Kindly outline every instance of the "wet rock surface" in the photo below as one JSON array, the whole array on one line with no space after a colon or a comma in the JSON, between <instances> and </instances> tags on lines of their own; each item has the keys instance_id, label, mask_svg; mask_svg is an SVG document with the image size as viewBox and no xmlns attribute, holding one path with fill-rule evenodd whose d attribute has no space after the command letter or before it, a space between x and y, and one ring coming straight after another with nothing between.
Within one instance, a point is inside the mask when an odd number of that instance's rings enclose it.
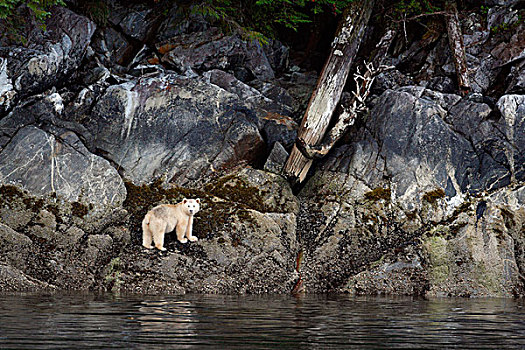
<instances>
[{"instance_id":1,"label":"wet rock surface","mask_svg":"<svg viewBox=\"0 0 525 350\"><path fill-rule=\"evenodd\" d=\"M471 90L467 96L459 96L446 32L438 20L429 21L425 30L397 36L384 61L396 67L377 76L369 101L369 109L325 158L315 162L305 184L293 188L280 174L297 134L300 121L319 75L294 64L291 50L274 39L264 46L237 33L221 31L214 22L198 14L183 15L176 3L165 12L134 2L127 4L111 0L106 26L98 26L74 10L83 7L76 2L72 9L54 8L46 32L32 31L27 47L4 44L0 49L0 290L7 292L66 289L143 293L289 293L299 280L306 292L482 297L508 297L525 295L525 122L523 21L516 1L489 1L486 16L474 11L461 14ZM159 203L176 203L185 198L201 198L202 206L193 226L198 242L180 244L173 233L166 234L166 253L141 247L141 221L147 211ZM367 50L369 43L358 56L369 57Z\"/></svg>"}]
</instances>

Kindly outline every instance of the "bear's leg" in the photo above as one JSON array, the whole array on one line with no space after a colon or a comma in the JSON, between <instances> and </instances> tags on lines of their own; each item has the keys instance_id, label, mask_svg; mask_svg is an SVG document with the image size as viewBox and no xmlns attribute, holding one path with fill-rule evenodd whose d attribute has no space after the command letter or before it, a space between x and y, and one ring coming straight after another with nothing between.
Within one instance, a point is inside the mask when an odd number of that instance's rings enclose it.
<instances>
[{"instance_id":1,"label":"bear's leg","mask_svg":"<svg viewBox=\"0 0 525 350\"><path fill-rule=\"evenodd\" d=\"M152 249L154 247L151 245L152 241L152 233L149 227L149 225L147 219L145 218L142 223L143 235L143 246L148 249Z\"/></svg>"},{"instance_id":2,"label":"bear's leg","mask_svg":"<svg viewBox=\"0 0 525 350\"><path fill-rule=\"evenodd\" d=\"M164 242L164 238L167 224L163 221L159 221L161 222L150 222L150 229L152 232L153 239L156 248L162 251L164 251L167 249L163 247Z\"/></svg>"},{"instance_id":3,"label":"bear's leg","mask_svg":"<svg viewBox=\"0 0 525 350\"><path fill-rule=\"evenodd\" d=\"M187 227L186 232L186 236L189 241L193 241L193 242L198 240L198 238L194 236L192 236L193 217L194 216L190 216Z\"/></svg>"},{"instance_id":4,"label":"bear's leg","mask_svg":"<svg viewBox=\"0 0 525 350\"><path fill-rule=\"evenodd\" d=\"M182 243L186 243L188 239L184 238L187 226L187 222L184 222L184 220L179 220L179 221L176 226L176 232L178 240Z\"/></svg>"}]
</instances>

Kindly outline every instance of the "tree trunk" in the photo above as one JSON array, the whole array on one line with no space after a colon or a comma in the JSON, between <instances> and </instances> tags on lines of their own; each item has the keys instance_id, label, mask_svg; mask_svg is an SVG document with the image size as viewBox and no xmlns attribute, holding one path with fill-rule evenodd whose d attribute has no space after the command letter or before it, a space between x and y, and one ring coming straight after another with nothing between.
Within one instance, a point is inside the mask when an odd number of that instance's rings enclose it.
<instances>
[{"instance_id":1,"label":"tree trunk","mask_svg":"<svg viewBox=\"0 0 525 350\"><path fill-rule=\"evenodd\" d=\"M356 90L352 92L353 96L345 102L341 102L341 114L338 116L337 121L334 125L325 135L322 142L314 146L307 145L299 137L296 144L302 154L310 158L320 158L325 156L354 123L358 115L367 111L366 100L370 92L376 76L385 71L395 67L383 65L388 50L395 35L394 31L390 29L385 34L377 45L372 63L364 63L365 72L361 75L358 68L354 78Z\"/></svg>"},{"instance_id":2,"label":"tree trunk","mask_svg":"<svg viewBox=\"0 0 525 350\"><path fill-rule=\"evenodd\" d=\"M357 52L373 9L374 0L361 0L352 3L345 12L343 21L332 44L332 49L309 102L298 133L298 138L306 145L313 146L322 141L333 113L338 104L352 64L354 58ZM282 172L293 181L303 181L312 163L312 159L305 157L295 144Z\"/></svg>"},{"instance_id":3,"label":"tree trunk","mask_svg":"<svg viewBox=\"0 0 525 350\"><path fill-rule=\"evenodd\" d=\"M466 95L470 90L470 85L467 72L467 67L465 51L462 32L458 14L456 2L447 2L446 9L448 13L446 17L448 40L449 38L449 45L453 55L453 59L455 67L459 89L462 95Z\"/></svg>"}]
</instances>

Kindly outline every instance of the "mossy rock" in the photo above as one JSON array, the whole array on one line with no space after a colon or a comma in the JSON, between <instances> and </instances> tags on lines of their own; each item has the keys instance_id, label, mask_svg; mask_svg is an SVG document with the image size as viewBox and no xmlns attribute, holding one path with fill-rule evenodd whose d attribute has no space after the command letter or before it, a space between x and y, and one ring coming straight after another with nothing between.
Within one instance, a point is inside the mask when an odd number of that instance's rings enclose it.
<instances>
[{"instance_id":1,"label":"mossy rock","mask_svg":"<svg viewBox=\"0 0 525 350\"><path fill-rule=\"evenodd\" d=\"M433 204L434 204L440 199L445 198L445 192L443 189L439 188L425 193L422 197L422 199L428 203Z\"/></svg>"},{"instance_id":2,"label":"mossy rock","mask_svg":"<svg viewBox=\"0 0 525 350\"><path fill-rule=\"evenodd\" d=\"M381 200L390 201L391 199L391 190L392 189L388 188L377 187L371 191L365 193L364 195L365 199L372 201L377 201Z\"/></svg>"}]
</instances>

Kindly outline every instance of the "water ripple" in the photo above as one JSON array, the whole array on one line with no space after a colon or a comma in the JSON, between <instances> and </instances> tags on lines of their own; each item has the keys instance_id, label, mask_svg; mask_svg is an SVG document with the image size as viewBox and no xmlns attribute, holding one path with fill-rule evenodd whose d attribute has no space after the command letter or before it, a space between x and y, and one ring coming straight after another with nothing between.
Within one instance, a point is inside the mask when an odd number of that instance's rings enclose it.
<instances>
[{"instance_id":1,"label":"water ripple","mask_svg":"<svg viewBox=\"0 0 525 350\"><path fill-rule=\"evenodd\" d=\"M70 294L28 295L0 295L0 349L190 349L194 348L253 349L279 348L290 349L386 349L525 349L524 300L501 299L430 299L332 296L326 295L309 295L299 298L287 296L237 296L193 295L158 297Z\"/></svg>"}]
</instances>

